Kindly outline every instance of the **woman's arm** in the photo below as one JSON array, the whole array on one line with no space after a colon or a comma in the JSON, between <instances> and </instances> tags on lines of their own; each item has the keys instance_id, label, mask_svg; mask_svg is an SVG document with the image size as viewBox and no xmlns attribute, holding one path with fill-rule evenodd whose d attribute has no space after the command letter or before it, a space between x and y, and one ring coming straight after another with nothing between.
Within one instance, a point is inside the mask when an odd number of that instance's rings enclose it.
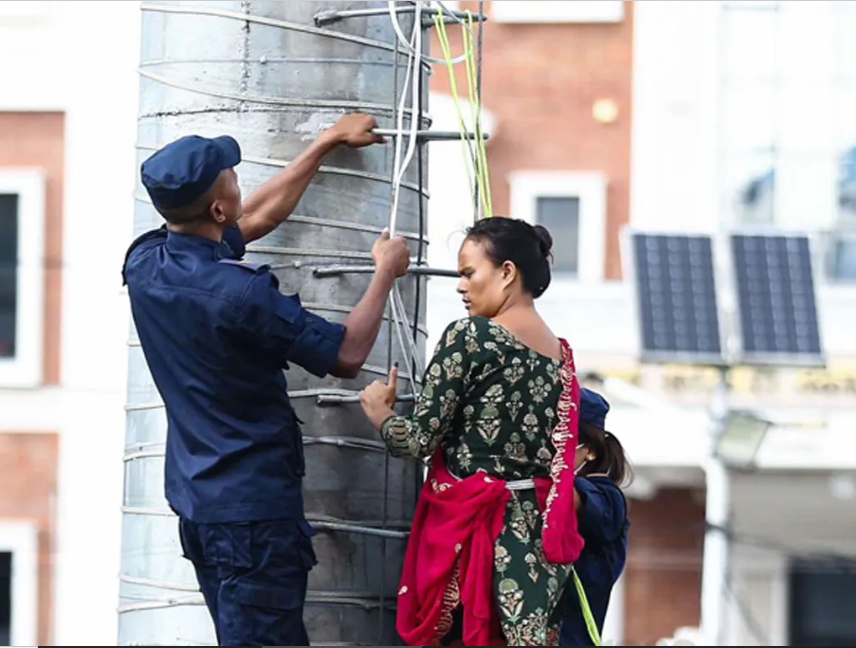
<instances>
[{"instance_id":1,"label":"woman's arm","mask_svg":"<svg viewBox=\"0 0 856 648\"><path fill-rule=\"evenodd\" d=\"M413 412L410 416L397 416L392 408L395 402L397 370L394 370L389 383L376 382L361 393L361 402L365 413L379 431L391 454L398 457L426 458L432 456L439 442L450 432L455 413L461 397L468 388L474 364L474 351L478 348L476 325L471 319L463 319L449 326L444 333L425 374L421 392L417 397Z\"/></svg>"},{"instance_id":2,"label":"woman's arm","mask_svg":"<svg viewBox=\"0 0 856 648\"><path fill-rule=\"evenodd\" d=\"M610 483L595 481L585 478L575 477L575 501L579 523L579 529L586 541L595 544L602 544L614 541L619 538L625 527L627 516L626 503L623 495L618 487Z\"/></svg>"}]
</instances>

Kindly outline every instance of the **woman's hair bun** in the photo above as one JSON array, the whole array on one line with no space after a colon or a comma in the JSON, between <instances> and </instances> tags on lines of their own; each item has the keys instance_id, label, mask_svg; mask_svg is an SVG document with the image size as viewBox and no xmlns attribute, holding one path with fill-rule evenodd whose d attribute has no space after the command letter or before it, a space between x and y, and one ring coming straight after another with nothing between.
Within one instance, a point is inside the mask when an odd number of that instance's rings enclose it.
<instances>
[{"instance_id":1,"label":"woman's hair bun","mask_svg":"<svg viewBox=\"0 0 856 648\"><path fill-rule=\"evenodd\" d=\"M552 236L546 228L540 225L535 225L534 229L539 241L541 251L545 257L550 257L552 252L553 242Z\"/></svg>"}]
</instances>

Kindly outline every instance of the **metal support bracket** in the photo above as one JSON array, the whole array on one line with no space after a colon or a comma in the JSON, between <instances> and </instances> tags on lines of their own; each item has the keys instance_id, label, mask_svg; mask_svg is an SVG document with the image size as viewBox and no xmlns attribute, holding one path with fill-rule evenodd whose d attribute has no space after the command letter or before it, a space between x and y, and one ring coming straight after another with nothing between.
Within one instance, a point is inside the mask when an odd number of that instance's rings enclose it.
<instances>
[{"instance_id":1,"label":"metal support bracket","mask_svg":"<svg viewBox=\"0 0 856 648\"><path fill-rule=\"evenodd\" d=\"M467 132L463 133L452 131L441 131L419 130L416 135L418 142L447 141L459 141L463 135L466 139L473 140L477 138L477 133L473 132ZM377 128L372 131L376 135L393 138L399 135L398 130ZM482 138L487 142L490 138L490 133L482 133ZM410 135L406 132L401 135Z\"/></svg>"},{"instance_id":2,"label":"metal support bracket","mask_svg":"<svg viewBox=\"0 0 856 648\"><path fill-rule=\"evenodd\" d=\"M369 265L332 265L314 268L314 277L321 278L340 276L346 274L372 274L376 270L375 266ZM408 269L408 274L416 276L427 276L451 278L459 278L459 273L455 270L433 268L426 266L414 266Z\"/></svg>"},{"instance_id":3,"label":"metal support bracket","mask_svg":"<svg viewBox=\"0 0 856 648\"><path fill-rule=\"evenodd\" d=\"M344 20L355 18L363 18L389 15L389 10L384 8L373 8L371 9L336 10L321 11L314 16L315 27L323 27ZM424 11L423 15L431 16L431 18L423 18L423 26L428 27L434 27L433 14L441 13L446 23L455 23L469 18L467 12L461 11L451 11L452 16L438 8ZM397 7L395 13L402 14L415 13L415 6ZM487 22L487 16L482 13L472 15L474 22Z\"/></svg>"},{"instance_id":4,"label":"metal support bracket","mask_svg":"<svg viewBox=\"0 0 856 648\"><path fill-rule=\"evenodd\" d=\"M360 392L354 392L354 394L339 394L319 395L317 398L317 405L322 407L329 406L335 406L360 403ZM413 395L399 395L397 399L397 403L411 403L415 401Z\"/></svg>"}]
</instances>

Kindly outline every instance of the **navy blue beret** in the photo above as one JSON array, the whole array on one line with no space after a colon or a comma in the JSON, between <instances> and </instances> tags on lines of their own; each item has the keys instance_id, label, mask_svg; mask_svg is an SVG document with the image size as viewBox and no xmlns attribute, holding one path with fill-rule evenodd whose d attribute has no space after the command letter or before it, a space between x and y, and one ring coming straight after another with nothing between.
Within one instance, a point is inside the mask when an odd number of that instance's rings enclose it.
<instances>
[{"instance_id":1,"label":"navy blue beret","mask_svg":"<svg viewBox=\"0 0 856 648\"><path fill-rule=\"evenodd\" d=\"M181 208L189 205L202 196L212 187L222 171L235 167L241 162L241 152L237 141L231 137L224 136L211 139L193 135L180 138L157 151L142 164L141 171L142 182L156 208L169 210Z\"/></svg>"},{"instance_id":2,"label":"navy blue beret","mask_svg":"<svg viewBox=\"0 0 856 648\"><path fill-rule=\"evenodd\" d=\"M610 408L610 406L603 396L593 391L586 388L582 388L582 392L580 412L580 422L593 426L602 430L606 430L606 416Z\"/></svg>"}]
</instances>

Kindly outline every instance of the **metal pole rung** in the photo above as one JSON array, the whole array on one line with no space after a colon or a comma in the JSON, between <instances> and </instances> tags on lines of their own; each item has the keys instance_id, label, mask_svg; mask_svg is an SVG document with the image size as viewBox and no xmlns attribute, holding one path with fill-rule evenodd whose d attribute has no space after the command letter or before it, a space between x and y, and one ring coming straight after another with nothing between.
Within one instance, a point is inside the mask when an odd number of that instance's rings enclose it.
<instances>
[{"instance_id":1,"label":"metal pole rung","mask_svg":"<svg viewBox=\"0 0 856 648\"><path fill-rule=\"evenodd\" d=\"M454 18L446 13L443 13L443 23L450 24L456 25L468 20L469 18L466 12L460 11L453 11ZM488 21L488 17L484 14L480 14L472 13L473 23L482 23ZM436 26L432 18L423 18L423 26L430 28Z\"/></svg>"},{"instance_id":2,"label":"metal pole rung","mask_svg":"<svg viewBox=\"0 0 856 648\"><path fill-rule=\"evenodd\" d=\"M346 274L372 274L376 270L375 266L367 265L332 265L315 268L314 275L319 278L339 276ZM430 276L452 278L459 278L459 273L455 270L433 268L426 266L414 266L408 269L408 273L417 276Z\"/></svg>"},{"instance_id":3,"label":"metal pole rung","mask_svg":"<svg viewBox=\"0 0 856 648\"><path fill-rule=\"evenodd\" d=\"M409 538L409 532L394 531L390 530L365 527L345 522L337 522L317 521L307 514L306 519L316 531L325 531L349 533L379 537L389 539L399 539L404 540Z\"/></svg>"},{"instance_id":4,"label":"metal pole rung","mask_svg":"<svg viewBox=\"0 0 856 648\"><path fill-rule=\"evenodd\" d=\"M417 141L427 142L434 141L457 141L462 138L462 133L453 131L441 131L419 130L417 133ZM398 130L377 128L372 131L376 135L393 138L399 135ZM463 133L463 137L467 139L473 140L477 138L477 133L470 131ZM486 141L490 139L490 133L482 133L482 138ZM407 131L401 134L410 136Z\"/></svg>"},{"instance_id":5,"label":"metal pole rung","mask_svg":"<svg viewBox=\"0 0 856 648\"><path fill-rule=\"evenodd\" d=\"M322 11L313 16L316 27L323 27L346 19L385 16L389 15L389 8L372 8L370 9L340 10L332 10ZM436 9L423 9L423 15L430 15L442 13L445 23L456 23L461 20L468 20L468 12L460 11L452 11L454 18L438 8ZM399 14L415 13L415 6L408 7L397 7L395 11ZM472 14L474 22L487 22L487 16L483 14ZM434 27L433 19L423 19L424 27Z\"/></svg>"},{"instance_id":6,"label":"metal pole rung","mask_svg":"<svg viewBox=\"0 0 856 648\"><path fill-rule=\"evenodd\" d=\"M322 395L317 397L317 404L320 406L332 406L350 404L355 404L360 402L360 393L356 393L353 395ZM402 403L412 403L416 399L411 395L401 395L397 398L397 402Z\"/></svg>"}]
</instances>

